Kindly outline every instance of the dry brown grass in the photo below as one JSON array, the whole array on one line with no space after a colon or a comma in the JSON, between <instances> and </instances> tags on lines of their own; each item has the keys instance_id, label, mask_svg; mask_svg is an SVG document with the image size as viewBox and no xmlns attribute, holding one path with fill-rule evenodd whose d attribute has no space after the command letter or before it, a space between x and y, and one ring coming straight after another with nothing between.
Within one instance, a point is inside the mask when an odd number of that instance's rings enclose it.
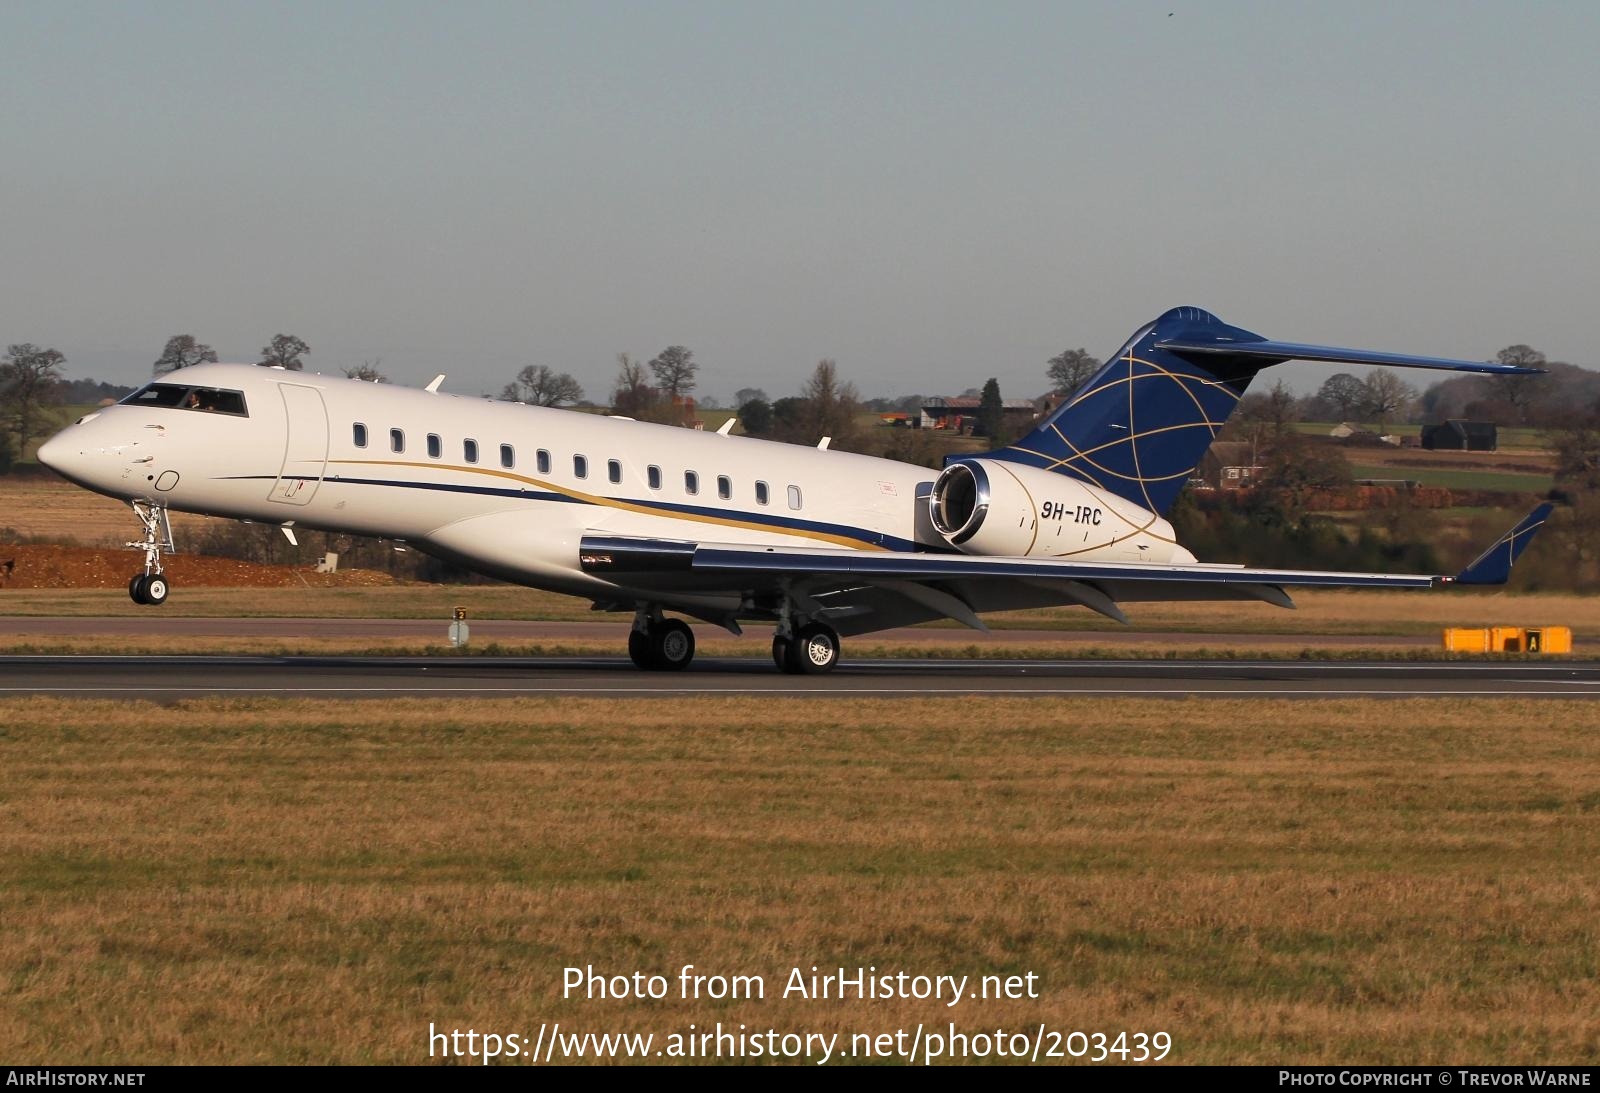
<instances>
[{"instance_id":1,"label":"dry brown grass","mask_svg":"<svg viewBox=\"0 0 1600 1093\"><path fill-rule=\"evenodd\" d=\"M1046 608L989 615L984 619L994 629L1050 629L1099 635L1145 631L1252 634L1369 635L1436 637L1443 626L1572 626L1579 642L1600 631L1600 597L1556 594L1480 593L1460 590L1400 593L1308 590L1296 593L1297 610L1289 611L1256 602L1128 604L1134 627L1126 628L1079 608ZM465 606L471 618L588 621L606 618L590 610L588 601L512 586L403 585L371 588L175 588L163 612L197 617L448 618L453 607ZM0 616L136 616L150 611L133 604L122 590L18 590L0 591Z\"/></svg>"},{"instance_id":2,"label":"dry brown grass","mask_svg":"<svg viewBox=\"0 0 1600 1093\"><path fill-rule=\"evenodd\" d=\"M71 540L86 545L116 545L135 537L136 525L125 503L82 489L52 475L11 475L0 478L0 497L4 497L4 511L0 515L0 527L11 527L24 536ZM174 512L171 516L175 536L195 534L210 518Z\"/></svg>"},{"instance_id":3,"label":"dry brown grass","mask_svg":"<svg viewBox=\"0 0 1600 1093\"><path fill-rule=\"evenodd\" d=\"M1176 1062L1593 1062L1599 1054L1600 728L1594 704L1546 701L1252 702L914 701L707 698L665 702L564 699L487 701L111 703L41 700L0 702L0 983L0 1057L42 1062L422 1061L428 1023L519 1033L556 1019L571 1029L668 1031L719 1020L760 1028L879 1031L919 1022L1171 1031ZM765 974L774 988L791 966L861 965L933 973L1039 973L1038 1001L968 1003L951 1012L927 1003L648 1003L560 999L563 966L670 973L686 962L710 971Z\"/></svg>"}]
</instances>

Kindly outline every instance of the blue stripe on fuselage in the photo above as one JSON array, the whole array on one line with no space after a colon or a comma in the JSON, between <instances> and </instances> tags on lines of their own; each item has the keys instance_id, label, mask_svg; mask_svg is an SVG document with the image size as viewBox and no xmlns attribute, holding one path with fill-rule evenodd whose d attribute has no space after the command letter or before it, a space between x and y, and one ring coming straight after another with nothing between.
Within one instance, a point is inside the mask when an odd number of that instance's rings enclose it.
<instances>
[{"instance_id":1,"label":"blue stripe on fuselage","mask_svg":"<svg viewBox=\"0 0 1600 1093\"><path fill-rule=\"evenodd\" d=\"M675 512L715 520L737 520L783 530L820 533L848 537L892 551L915 552L919 549L915 543L887 534L849 525L789 518L774 514L691 505L648 499L619 497L605 499L628 505L659 511L665 519ZM328 476L320 480L326 483L420 489L454 493L579 504L596 504L584 499L554 492L527 488L513 488L425 482ZM231 476L230 480L278 480L276 475ZM283 477L308 481L319 481L309 476L288 475Z\"/></svg>"}]
</instances>

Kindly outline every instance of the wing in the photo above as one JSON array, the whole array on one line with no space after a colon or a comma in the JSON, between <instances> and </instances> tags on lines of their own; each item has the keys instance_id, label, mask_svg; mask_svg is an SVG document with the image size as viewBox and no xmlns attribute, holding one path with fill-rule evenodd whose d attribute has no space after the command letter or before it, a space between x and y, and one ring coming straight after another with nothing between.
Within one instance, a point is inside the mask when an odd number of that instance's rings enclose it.
<instances>
[{"instance_id":1,"label":"wing","mask_svg":"<svg viewBox=\"0 0 1600 1093\"><path fill-rule=\"evenodd\" d=\"M946 616L983 631L982 612L1076 603L1121 622L1129 621L1119 604L1158 601L1242 599L1293 607L1288 588L1428 588L1451 583L1503 583L1515 559L1548 515L1551 506L1544 504L1457 576L1282 570L1208 564L1170 565L1083 562L1044 558L988 557L946 553L906 553L823 548L785 548L592 535L582 539L580 555L584 570L626 586L703 594L734 591L757 600L790 595L848 636Z\"/></svg>"}]
</instances>

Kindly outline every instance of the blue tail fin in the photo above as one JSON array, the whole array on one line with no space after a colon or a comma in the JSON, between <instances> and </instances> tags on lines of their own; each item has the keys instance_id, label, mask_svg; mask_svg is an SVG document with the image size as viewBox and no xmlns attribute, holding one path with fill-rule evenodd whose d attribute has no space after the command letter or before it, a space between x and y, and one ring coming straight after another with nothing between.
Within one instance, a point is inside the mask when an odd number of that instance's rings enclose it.
<instances>
[{"instance_id":1,"label":"blue tail fin","mask_svg":"<svg viewBox=\"0 0 1600 1093\"><path fill-rule=\"evenodd\" d=\"M1179 306L1138 331L1101 370L1025 438L984 458L1026 463L1086 481L1161 514L1169 508L1259 370L1292 359L1444 369L1500 374L1525 374L1530 370L1501 365L1277 342L1227 324L1202 309Z\"/></svg>"},{"instance_id":2,"label":"blue tail fin","mask_svg":"<svg viewBox=\"0 0 1600 1093\"><path fill-rule=\"evenodd\" d=\"M1201 308L1173 308L1137 332L1106 365L1032 432L1009 447L985 457L1027 463L1084 480L1160 514L1166 512L1256 374L1268 362L1223 356L1191 361L1157 345L1170 338L1214 343L1261 340L1259 336L1228 326Z\"/></svg>"}]
</instances>

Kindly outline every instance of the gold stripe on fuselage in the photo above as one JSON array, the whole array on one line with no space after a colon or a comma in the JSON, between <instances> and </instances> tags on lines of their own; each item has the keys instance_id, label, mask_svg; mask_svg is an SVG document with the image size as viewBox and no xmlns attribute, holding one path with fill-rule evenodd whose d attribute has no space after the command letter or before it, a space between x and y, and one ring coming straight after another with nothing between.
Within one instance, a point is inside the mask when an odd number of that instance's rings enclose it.
<instances>
[{"instance_id":1,"label":"gold stripe on fuselage","mask_svg":"<svg viewBox=\"0 0 1600 1093\"><path fill-rule=\"evenodd\" d=\"M863 539L831 533L702 514L662 509L569 489L548 481L529 477L505 470L435 462L330 459L327 464L387 467L406 467L450 471L473 475L483 475L513 481L600 507L617 509L662 519L680 520L748 530L759 531L828 542L845 547L881 551L888 549Z\"/></svg>"}]
</instances>

